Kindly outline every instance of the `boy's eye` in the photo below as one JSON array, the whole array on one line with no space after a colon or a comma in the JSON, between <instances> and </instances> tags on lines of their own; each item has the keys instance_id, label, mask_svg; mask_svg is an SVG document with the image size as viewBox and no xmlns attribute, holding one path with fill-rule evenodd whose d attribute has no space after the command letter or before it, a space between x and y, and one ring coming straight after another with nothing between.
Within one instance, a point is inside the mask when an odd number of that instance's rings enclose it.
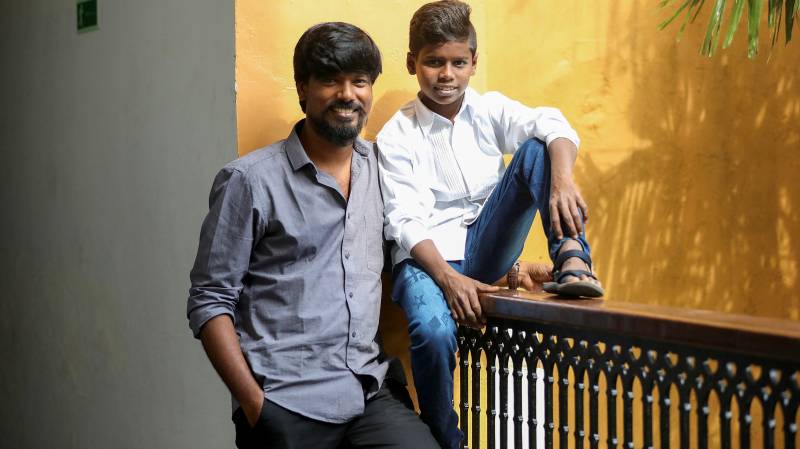
<instances>
[{"instance_id":1,"label":"boy's eye","mask_svg":"<svg viewBox=\"0 0 800 449\"><path fill-rule=\"evenodd\" d=\"M425 66L435 67L439 67L444 64L443 60L439 59L435 59L431 58L433 59L428 59L424 61Z\"/></svg>"},{"instance_id":2,"label":"boy's eye","mask_svg":"<svg viewBox=\"0 0 800 449\"><path fill-rule=\"evenodd\" d=\"M453 64L457 67L463 67L467 65L467 61L465 60L455 60Z\"/></svg>"}]
</instances>

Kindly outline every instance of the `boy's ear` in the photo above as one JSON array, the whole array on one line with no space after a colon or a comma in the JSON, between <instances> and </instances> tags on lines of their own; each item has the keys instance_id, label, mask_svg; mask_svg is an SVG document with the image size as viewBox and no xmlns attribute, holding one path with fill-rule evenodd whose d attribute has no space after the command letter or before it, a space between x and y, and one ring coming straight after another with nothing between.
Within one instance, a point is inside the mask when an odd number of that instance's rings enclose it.
<instances>
[{"instance_id":1,"label":"boy's ear","mask_svg":"<svg viewBox=\"0 0 800 449\"><path fill-rule=\"evenodd\" d=\"M472 60L472 69L470 75L471 76L475 74L476 73L476 69L478 58L478 54L477 52L473 55Z\"/></svg>"},{"instance_id":2,"label":"boy's ear","mask_svg":"<svg viewBox=\"0 0 800 449\"><path fill-rule=\"evenodd\" d=\"M410 75L416 75L415 60L414 54L410 52L407 53L406 63L406 67Z\"/></svg>"}]
</instances>

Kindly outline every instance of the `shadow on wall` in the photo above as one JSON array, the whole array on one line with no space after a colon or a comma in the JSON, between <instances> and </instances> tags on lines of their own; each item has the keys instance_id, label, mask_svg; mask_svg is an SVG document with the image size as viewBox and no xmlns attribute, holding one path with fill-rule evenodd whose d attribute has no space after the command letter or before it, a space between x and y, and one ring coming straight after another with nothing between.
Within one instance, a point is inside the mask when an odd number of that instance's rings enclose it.
<instances>
[{"instance_id":1,"label":"shadow on wall","mask_svg":"<svg viewBox=\"0 0 800 449\"><path fill-rule=\"evenodd\" d=\"M401 90L392 90L386 92L373 102L373 107L368 120L364 134L364 137L369 140L374 141L377 134L388 120L405 104L414 98L415 93L411 91Z\"/></svg>"},{"instance_id":2,"label":"shadow on wall","mask_svg":"<svg viewBox=\"0 0 800 449\"><path fill-rule=\"evenodd\" d=\"M629 113L632 129L646 144L606 171L600 170L589 152L575 170L592 210L590 226L598 266L604 282L614 299L796 319L800 319L798 267L800 260L800 216L800 184L797 180L800 139L800 78L797 67L798 48L777 47L768 61L769 49L762 45L760 57L751 61L746 58L743 34L737 36L734 46L709 60L697 55L698 34L672 46L637 39L636 33L609 33L608 45L631 58L609 58L603 76L611 78L630 71L634 82ZM632 8L631 17L612 17L609 30L624 29L625 24L646 22L653 9ZM693 32L705 32L700 17Z\"/></svg>"}]
</instances>

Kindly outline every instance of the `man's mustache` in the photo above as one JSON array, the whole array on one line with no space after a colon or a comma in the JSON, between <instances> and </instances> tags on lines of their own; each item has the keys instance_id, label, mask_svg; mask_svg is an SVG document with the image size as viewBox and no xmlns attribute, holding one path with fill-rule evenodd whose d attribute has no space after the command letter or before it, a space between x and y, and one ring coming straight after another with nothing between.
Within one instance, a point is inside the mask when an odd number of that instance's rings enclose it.
<instances>
[{"instance_id":1,"label":"man's mustache","mask_svg":"<svg viewBox=\"0 0 800 449\"><path fill-rule=\"evenodd\" d=\"M342 109L350 109L362 113L364 112L363 106L358 102L353 100L347 101L336 100L332 104L328 106L328 109L333 109L337 108Z\"/></svg>"}]
</instances>

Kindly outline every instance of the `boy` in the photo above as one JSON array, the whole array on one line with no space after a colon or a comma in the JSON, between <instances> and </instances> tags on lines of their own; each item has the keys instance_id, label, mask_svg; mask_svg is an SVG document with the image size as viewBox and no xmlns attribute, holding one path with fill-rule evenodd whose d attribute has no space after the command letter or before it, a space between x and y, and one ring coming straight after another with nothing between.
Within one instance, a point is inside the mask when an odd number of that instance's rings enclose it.
<instances>
[{"instance_id":1,"label":"boy","mask_svg":"<svg viewBox=\"0 0 800 449\"><path fill-rule=\"evenodd\" d=\"M469 19L470 6L456 0L446 0L423 5L411 18L407 70L416 77L421 89L416 99L400 109L378 133L379 165L386 219L385 235L396 242L393 251L393 299L403 308L408 318L413 372L422 416L443 448L458 448L461 438L452 402L456 344L456 322L475 327L485 324L477 295L498 290L490 285L508 271L519 256L537 210L541 213L554 269L554 282L544 284L546 290L568 296L602 297L603 291L592 271L589 247L582 229L588 210L572 179L572 168L577 152L578 136L558 110L550 108L531 109L496 92L481 95L467 86L477 64L475 31ZM526 265L525 272L540 281L536 265ZM502 154L515 154L508 168L504 168Z\"/></svg>"}]
</instances>

